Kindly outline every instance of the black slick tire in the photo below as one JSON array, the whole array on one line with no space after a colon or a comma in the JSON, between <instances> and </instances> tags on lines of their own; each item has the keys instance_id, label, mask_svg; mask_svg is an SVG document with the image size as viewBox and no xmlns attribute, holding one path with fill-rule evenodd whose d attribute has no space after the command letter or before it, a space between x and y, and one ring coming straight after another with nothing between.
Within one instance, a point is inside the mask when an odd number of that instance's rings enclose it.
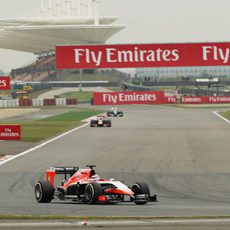
<instances>
[{"instance_id":1,"label":"black slick tire","mask_svg":"<svg viewBox=\"0 0 230 230\"><path fill-rule=\"evenodd\" d=\"M132 186L132 190L136 196L137 195L146 194L150 196L150 191L148 185L144 182L135 182ZM143 205L149 202L147 201L135 201L135 204L139 205Z\"/></svg>"},{"instance_id":2,"label":"black slick tire","mask_svg":"<svg viewBox=\"0 0 230 230\"><path fill-rule=\"evenodd\" d=\"M37 201L37 202L42 203L47 203L51 202L51 201L53 198L54 194L54 190L50 182L44 181L38 181L35 186L35 197Z\"/></svg>"},{"instance_id":3,"label":"black slick tire","mask_svg":"<svg viewBox=\"0 0 230 230\"><path fill-rule=\"evenodd\" d=\"M102 195L102 189L100 184L96 183L91 183L89 184L85 187L84 198L85 203L89 204L93 204L97 203L100 195Z\"/></svg>"}]
</instances>

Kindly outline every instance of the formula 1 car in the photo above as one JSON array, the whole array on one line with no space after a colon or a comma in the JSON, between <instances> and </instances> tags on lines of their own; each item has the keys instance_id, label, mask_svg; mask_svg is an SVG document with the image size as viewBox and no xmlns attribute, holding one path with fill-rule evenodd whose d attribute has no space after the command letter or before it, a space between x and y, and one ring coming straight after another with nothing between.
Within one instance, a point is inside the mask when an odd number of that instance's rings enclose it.
<instances>
[{"instance_id":1,"label":"formula 1 car","mask_svg":"<svg viewBox=\"0 0 230 230\"><path fill-rule=\"evenodd\" d=\"M97 116L95 119L91 119L90 122L90 127L111 127L111 121L110 119L106 119L106 117L101 115L102 116Z\"/></svg>"},{"instance_id":2,"label":"formula 1 car","mask_svg":"<svg viewBox=\"0 0 230 230\"><path fill-rule=\"evenodd\" d=\"M69 200L81 202L88 204L107 203L132 202L138 205L143 205L149 202L157 202L157 195L150 195L150 191L148 185L143 182L136 182L130 187L126 186L123 182L119 181L115 181L114 179L107 180L98 176L94 169L97 166L93 165L87 165L85 170L78 167L53 167L46 171L46 181L38 181L35 186L35 196L36 200L40 203L50 203L53 199L64 200ZM55 186L55 177L59 174L64 176L60 186Z\"/></svg>"},{"instance_id":3,"label":"formula 1 car","mask_svg":"<svg viewBox=\"0 0 230 230\"><path fill-rule=\"evenodd\" d=\"M112 109L106 112L108 113L106 113L108 117L123 117L124 116L123 111L118 110L117 108L110 108Z\"/></svg>"}]
</instances>

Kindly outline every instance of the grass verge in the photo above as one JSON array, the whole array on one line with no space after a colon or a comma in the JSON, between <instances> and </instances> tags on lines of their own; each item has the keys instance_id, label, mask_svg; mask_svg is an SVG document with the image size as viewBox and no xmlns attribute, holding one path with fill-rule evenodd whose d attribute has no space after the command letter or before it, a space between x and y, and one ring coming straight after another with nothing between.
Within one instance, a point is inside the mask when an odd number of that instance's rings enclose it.
<instances>
[{"instance_id":1,"label":"grass verge","mask_svg":"<svg viewBox=\"0 0 230 230\"><path fill-rule=\"evenodd\" d=\"M223 117L229 120L230 122L230 111L226 111L218 113Z\"/></svg>"},{"instance_id":2,"label":"grass verge","mask_svg":"<svg viewBox=\"0 0 230 230\"><path fill-rule=\"evenodd\" d=\"M62 114L54 116L44 119L32 121L21 121L7 122L7 124L17 124L21 125L22 129L21 131L22 133L21 141L26 142L38 142L51 137L80 125L82 120L95 115L102 113L104 111L96 110L81 110L79 111L72 111L66 112Z\"/></svg>"},{"instance_id":3,"label":"grass verge","mask_svg":"<svg viewBox=\"0 0 230 230\"><path fill-rule=\"evenodd\" d=\"M68 92L60 95L61 98L75 98L79 100L79 101L84 100L89 100L93 97L93 93L88 91L76 91L72 92Z\"/></svg>"}]
</instances>

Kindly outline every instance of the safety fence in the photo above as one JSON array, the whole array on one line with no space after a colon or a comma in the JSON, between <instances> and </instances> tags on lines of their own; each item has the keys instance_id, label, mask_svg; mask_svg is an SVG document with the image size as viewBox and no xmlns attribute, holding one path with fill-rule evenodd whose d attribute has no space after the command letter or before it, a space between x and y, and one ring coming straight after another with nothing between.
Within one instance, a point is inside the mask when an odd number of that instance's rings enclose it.
<instances>
[{"instance_id":1,"label":"safety fence","mask_svg":"<svg viewBox=\"0 0 230 230\"><path fill-rule=\"evenodd\" d=\"M49 106L59 106L74 105L78 104L78 103L77 99L58 98L54 98L56 99L20 99L4 100L0 100L0 107L28 107L33 106L31 107Z\"/></svg>"}]
</instances>

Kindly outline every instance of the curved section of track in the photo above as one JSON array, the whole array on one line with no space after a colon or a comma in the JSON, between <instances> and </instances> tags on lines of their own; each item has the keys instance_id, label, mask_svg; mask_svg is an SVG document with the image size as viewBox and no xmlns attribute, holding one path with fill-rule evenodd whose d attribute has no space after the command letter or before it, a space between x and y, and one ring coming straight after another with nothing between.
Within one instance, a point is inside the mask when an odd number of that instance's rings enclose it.
<instances>
[{"instance_id":1,"label":"curved section of track","mask_svg":"<svg viewBox=\"0 0 230 230\"><path fill-rule=\"evenodd\" d=\"M125 116L121 118L112 118L112 128L92 128L88 126L70 134L28 154L5 164L0 167L0 214L80 215L89 216L165 216L230 215L230 185L229 181L230 173L230 143L229 139L230 133L229 125L214 115L211 110L206 109L188 110L154 106L123 106ZM131 184L136 181L146 181L150 186L152 192L159 195L159 203L150 203L144 206L138 206L134 204L100 205L93 206L68 202L53 202L49 204L39 204L35 201L33 189L35 181L44 177L44 172L49 166L64 165L74 165L83 167L87 164L97 164L97 173L103 177L119 179Z\"/></svg>"}]
</instances>

